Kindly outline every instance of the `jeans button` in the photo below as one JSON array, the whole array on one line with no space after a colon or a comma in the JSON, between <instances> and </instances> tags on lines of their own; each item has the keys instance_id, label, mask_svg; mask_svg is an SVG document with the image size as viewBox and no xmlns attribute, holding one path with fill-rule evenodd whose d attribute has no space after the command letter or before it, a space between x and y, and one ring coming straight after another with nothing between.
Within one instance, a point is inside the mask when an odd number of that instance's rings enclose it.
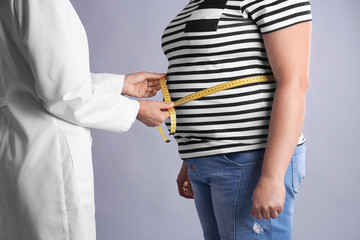
<instances>
[{"instance_id":1,"label":"jeans button","mask_svg":"<svg viewBox=\"0 0 360 240\"><path fill-rule=\"evenodd\" d=\"M192 170L195 170L195 167L191 165L189 168Z\"/></svg>"}]
</instances>

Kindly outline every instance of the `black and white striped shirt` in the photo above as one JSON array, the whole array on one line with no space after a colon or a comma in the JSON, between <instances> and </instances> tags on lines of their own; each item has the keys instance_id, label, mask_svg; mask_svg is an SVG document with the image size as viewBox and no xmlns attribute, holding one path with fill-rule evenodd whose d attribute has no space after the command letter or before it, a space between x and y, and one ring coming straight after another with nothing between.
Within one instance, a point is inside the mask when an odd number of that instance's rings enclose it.
<instances>
[{"instance_id":1,"label":"black and white striped shirt","mask_svg":"<svg viewBox=\"0 0 360 240\"><path fill-rule=\"evenodd\" d=\"M173 101L195 92L229 81L250 76L263 75L273 75L263 43L262 34L278 30L299 23L312 20L310 4L308 0L191 0L187 6L183 9L168 26L163 34L162 43L163 50L169 61L167 85ZM177 130L174 136L178 142L180 157L183 159L259 149L265 148L266 144L271 110L276 83L267 83L253 84L222 91L214 94L176 107L177 123ZM302 143L306 140L301 136L298 143Z\"/></svg>"}]
</instances>

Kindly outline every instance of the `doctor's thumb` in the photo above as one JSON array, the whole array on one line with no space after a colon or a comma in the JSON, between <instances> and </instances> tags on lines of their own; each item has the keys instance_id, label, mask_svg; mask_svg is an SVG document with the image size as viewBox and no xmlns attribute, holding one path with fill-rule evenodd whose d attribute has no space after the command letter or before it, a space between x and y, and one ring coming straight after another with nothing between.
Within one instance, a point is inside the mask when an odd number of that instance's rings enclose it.
<instances>
[{"instance_id":1,"label":"doctor's thumb","mask_svg":"<svg viewBox=\"0 0 360 240\"><path fill-rule=\"evenodd\" d=\"M160 104L160 109L172 109L170 108L174 107L174 103L172 102L168 103L162 102Z\"/></svg>"}]
</instances>

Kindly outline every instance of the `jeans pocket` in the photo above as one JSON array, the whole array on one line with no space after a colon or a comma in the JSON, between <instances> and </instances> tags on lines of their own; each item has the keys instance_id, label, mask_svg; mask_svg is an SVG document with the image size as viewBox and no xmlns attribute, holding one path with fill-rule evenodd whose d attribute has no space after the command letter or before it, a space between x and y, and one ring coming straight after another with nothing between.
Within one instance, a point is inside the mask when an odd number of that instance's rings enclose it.
<instances>
[{"instance_id":1,"label":"jeans pocket","mask_svg":"<svg viewBox=\"0 0 360 240\"><path fill-rule=\"evenodd\" d=\"M185 163L188 167L188 172L187 172L190 179L190 180L200 176L197 168L199 167L195 166L196 160L191 159L187 159L185 162Z\"/></svg>"},{"instance_id":2,"label":"jeans pocket","mask_svg":"<svg viewBox=\"0 0 360 240\"><path fill-rule=\"evenodd\" d=\"M247 152L243 152L224 154L223 157L225 160L227 162L233 165L238 166L244 166L251 165L262 164L263 160L264 152L264 150L256 150Z\"/></svg>"},{"instance_id":3,"label":"jeans pocket","mask_svg":"<svg viewBox=\"0 0 360 240\"><path fill-rule=\"evenodd\" d=\"M77 190L81 203L84 204L94 201L94 185L93 174L92 157L91 152L92 138L88 136L73 136L67 135L66 139L69 150L71 156L74 173L76 181Z\"/></svg>"},{"instance_id":4,"label":"jeans pocket","mask_svg":"<svg viewBox=\"0 0 360 240\"><path fill-rule=\"evenodd\" d=\"M305 152L303 152L299 154L293 156L291 160L292 168L292 186L295 193L298 193L301 185L304 179L306 174L305 157Z\"/></svg>"}]
</instances>

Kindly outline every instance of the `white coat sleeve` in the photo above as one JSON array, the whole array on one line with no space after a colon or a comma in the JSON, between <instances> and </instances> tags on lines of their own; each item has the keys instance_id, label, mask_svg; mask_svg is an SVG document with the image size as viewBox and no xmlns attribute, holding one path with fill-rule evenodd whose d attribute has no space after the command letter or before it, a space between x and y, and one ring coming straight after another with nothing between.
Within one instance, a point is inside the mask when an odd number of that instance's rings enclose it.
<instances>
[{"instance_id":1,"label":"white coat sleeve","mask_svg":"<svg viewBox=\"0 0 360 240\"><path fill-rule=\"evenodd\" d=\"M99 91L102 91L113 94L121 94L123 88L125 75L124 77L124 75L111 74L107 73L91 73L91 78L93 87Z\"/></svg>"},{"instance_id":2,"label":"white coat sleeve","mask_svg":"<svg viewBox=\"0 0 360 240\"><path fill-rule=\"evenodd\" d=\"M52 114L71 123L84 127L95 128L112 131L121 132L127 131L135 120L139 109L139 103L121 95L123 84L123 76L111 74L90 74L87 36L82 24L69 0L14 0L15 16L19 23L20 35L28 52L28 57L35 80L37 94L41 99L46 110Z\"/></svg>"}]
</instances>

